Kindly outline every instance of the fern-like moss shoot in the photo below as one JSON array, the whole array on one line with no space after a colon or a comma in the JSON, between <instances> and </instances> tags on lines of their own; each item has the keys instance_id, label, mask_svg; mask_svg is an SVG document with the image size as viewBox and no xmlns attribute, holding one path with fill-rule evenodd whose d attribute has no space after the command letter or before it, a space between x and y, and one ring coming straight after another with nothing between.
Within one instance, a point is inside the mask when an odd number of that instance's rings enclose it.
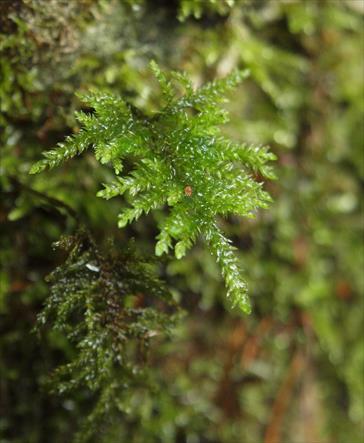
<instances>
[{"instance_id":1,"label":"fern-like moss shoot","mask_svg":"<svg viewBox=\"0 0 364 443\"><path fill-rule=\"evenodd\" d=\"M124 194L130 206L120 212L118 227L122 228L153 209L168 207L169 211L161 223L155 250L158 256L173 248L177 258L183 257L200 235L204 238L221 268L227 289L227 296L232 306L238 306L245 312L250 312L250 305L244 280L231 242L222 233L217 222L218 217L233 214L252 218L258 208L266 208L271 199L261 183L254 178L255 172L266 178L274 178L271 168L267 163L275 157L267 148L234 143L221 134L220 125L227 123L227 113L219 107L226 94L248 75L248 71L235 71L225 78L206 84L195 90L190 80L184 73L176 72L165 73L152 61L151 67L161 87L163 103L162 109L148 116L116 95L101 93L93 93L83 97L86 104L94 109L94 114L78 113L77 117L82 126L78 133L70 137L56 149L45 153L45 158L33 166L31 173L37 173L48 167L52 168L92 147L98 161L103 164L110 164L115 172L115 180L105 185L97 195L107 199ZM133 164L132 170L126 174L122 174L124 158Z\"/></svg>"}]
</instances>

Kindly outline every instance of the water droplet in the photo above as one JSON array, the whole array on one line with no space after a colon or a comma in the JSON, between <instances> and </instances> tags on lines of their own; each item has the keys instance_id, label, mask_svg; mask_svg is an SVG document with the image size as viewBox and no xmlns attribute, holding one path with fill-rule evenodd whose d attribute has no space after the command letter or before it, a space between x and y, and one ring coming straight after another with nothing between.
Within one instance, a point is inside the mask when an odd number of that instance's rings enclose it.
<instances>
[{"instance_id":1,"label":"water droplet","mask_svg":"<svg viewBox=\"0 0 364 443\"><path fill-rule=\"evenodd\" d=\"M94 272L98 272L100 271L99 267L96 266L90 263L87 263L86 266L88 269Z\"/></svg>"}]
</instances>

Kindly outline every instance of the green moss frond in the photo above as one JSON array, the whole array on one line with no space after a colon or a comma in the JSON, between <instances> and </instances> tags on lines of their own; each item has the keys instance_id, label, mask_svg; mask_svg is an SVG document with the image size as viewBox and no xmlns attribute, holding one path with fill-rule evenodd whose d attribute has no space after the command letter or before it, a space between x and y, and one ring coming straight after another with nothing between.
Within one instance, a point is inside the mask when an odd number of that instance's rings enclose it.
<instances>
[{"instance_id":1,"label":"green moss frond","mask_svg":"<svg viewBox=\"0 0 364 443\"><path fill-rule=\"evenodd\" d=\"M124 194L130 206L120 213L118 224L122 228L152 210L168 206L169 212L161 223L156 248L157 256L174 248L177 259L183 257L200 235L206 239L210 249L220 266L226 283L228 298L233 306L239 306L245 313L250 311L245 284L230 242L219 231L216 224L216 217L234 214L251 218L259 208L267 208L271 198L255 178L258 174L267 178L275 178L269 163L275 157L264 147L233 143L222 135L219 127L227 121L227 113L219 108L224 96L248 75L247 71L235 71L225 78L212 81L195 90L185 73L164 73L154 61L151 67L160 85L164 101L162 109L150 116L145 116L142 112L131 107L120 97L103 93L92 93L85 97L87 105L94 109L92 116L81 112L77 116L82 128L78 133L68 139L55 150L45 153L45 159L35 165L31 172L38 172L46 167L53 167L65 160L79 154L87 148L92 147L99 162L113 167L117 176L112 182L106 183L98 195L107 199ZM126 175L120 175L125 158L134 166Z\"/></svg>"}]
</instances>

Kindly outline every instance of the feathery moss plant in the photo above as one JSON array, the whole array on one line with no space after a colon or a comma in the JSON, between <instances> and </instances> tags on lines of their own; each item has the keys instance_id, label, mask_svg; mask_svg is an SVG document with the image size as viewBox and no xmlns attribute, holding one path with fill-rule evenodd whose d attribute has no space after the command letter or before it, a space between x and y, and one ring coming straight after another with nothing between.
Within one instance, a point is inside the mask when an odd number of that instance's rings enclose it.
<instances>
[{"instance_id":1,"label":"feathery moss plant","mask_svg":"<svg viewBox=\"0 0 364 443\"><path fill-rule=\"evenodd\" d=\"M234 143L221 134L219 126L228 120L226 111L220 109L219 103L224 100L224 95L248 75L248 71L235 71L225 78L208 83L196 90L185 73L173 72L166 74L152 61L151 67L160 85L164 104L161 110L151 115L146 115L122 99L111 94L96 92L82 97L86 104L94 109L94 114L80 112L76 115L83 128L76 134L69 137L55 149L44 153L45 158L34 165L30 173L37 173L48 167L52 168L93 146L98 161L103 164L111 164L116 176L114 181L104 185L98 196L108 199L125 193L130 206L119 214L119 227L124 227L152 209L161 208L167 204L171 210L161 224L155 251L157 255L165 254L176 240L174 250L177 258L183 257L199 235L203 236L221 268L226 285L228 298L232 306L237 306L247 313L251 310L246 287L231 242L223 235L215 218L232 214L253 217L257 208L266 208L271 199L252 175L256 171L263 177L274 178L273 172L267 162L276 158L267 148ZM134 169L126 175L121 174L125 157L134 164ZM183 88L184 94L178 93Z\"/></svg>"},{"instance_id":2,"label":"feathery moss plant","mask_svg":"<svg viewBox=\"0 0 364 443\"><path fill-rule=\"evenodd\" d=\"M77 352L69 362L56 368L48 382L54 391L62 395L79 391L86 390L92 408L74 442L86 442L106 428L110 422L128 410L129 397L139 390L150 390L152 383L150 369L147 363L151 342L157 339L159 344L169 338L181 315L175 304L160 280L155 276L147 261L135 252L131 244L123 248L108 245L107 252L99 250L90 234L80 229L75 235L63 238L55 245L68 253L64 263L56 268L47 278L50 285L50 295L47 299L44 309L38 318L37 328L41 330L48 323L52 324L54 329L63 332L69 342L74 344Z\"/></svg>"}]
</instances>

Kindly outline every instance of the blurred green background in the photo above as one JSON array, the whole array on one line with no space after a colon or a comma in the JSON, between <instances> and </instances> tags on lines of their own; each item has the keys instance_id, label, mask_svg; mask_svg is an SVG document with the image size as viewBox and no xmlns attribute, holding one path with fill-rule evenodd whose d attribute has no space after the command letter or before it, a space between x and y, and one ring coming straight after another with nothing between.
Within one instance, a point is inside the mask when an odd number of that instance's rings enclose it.
<instances>
[{"instance_id":1,"label":"blurred green background","mask_svg":"<svg viewBox=\"0 0 364 443\"><path fill-rule=\"evenodd\" d=\"M149 368L162 380L157 393L131 395L129 408L105 442L239 443L362 443L364 428L364 376L363 307L364 273L363 229L364 134L363 119L364 97L364 1L358 0L4 0L0 2L0 223L0 443L69 442L88 408L82 396L57 397L44 388L44 380L57 365L68 361L74 350L62 336L49 330L40 338L31 331L49 291L44 277L62 261L62 255L50 247L61 235L74 232L75 222L48 197L60 200L73 208L101 244L109 236L122 244L133 237L139 249L153 256L157 223L151 214L125 230L116 229L119 200L105 201L96 197L97 189L111 177L111 171L100 166L89 153L58 169L32 177L27 172L46 150L77 129L73 113L82 106L75 94L95 87L119 93L135 105L149 110L158 107L159 94L147 63L153 58L164 68L185 70L197 85L229 73L233 68L250 68L251 74L225 104L232 118L224 130L235 140L269 145L278 158L275 168L279 180L266 185L275 203L252 220L230 217L223 225L238 248L253 303L253 313L249 317L230 312L224 304L224 287L215 262L203 245L198 245L181 261L171 257L155 262L154 267L186 312L172 339L160 348Z\"/></svg>"}]
</instances>

